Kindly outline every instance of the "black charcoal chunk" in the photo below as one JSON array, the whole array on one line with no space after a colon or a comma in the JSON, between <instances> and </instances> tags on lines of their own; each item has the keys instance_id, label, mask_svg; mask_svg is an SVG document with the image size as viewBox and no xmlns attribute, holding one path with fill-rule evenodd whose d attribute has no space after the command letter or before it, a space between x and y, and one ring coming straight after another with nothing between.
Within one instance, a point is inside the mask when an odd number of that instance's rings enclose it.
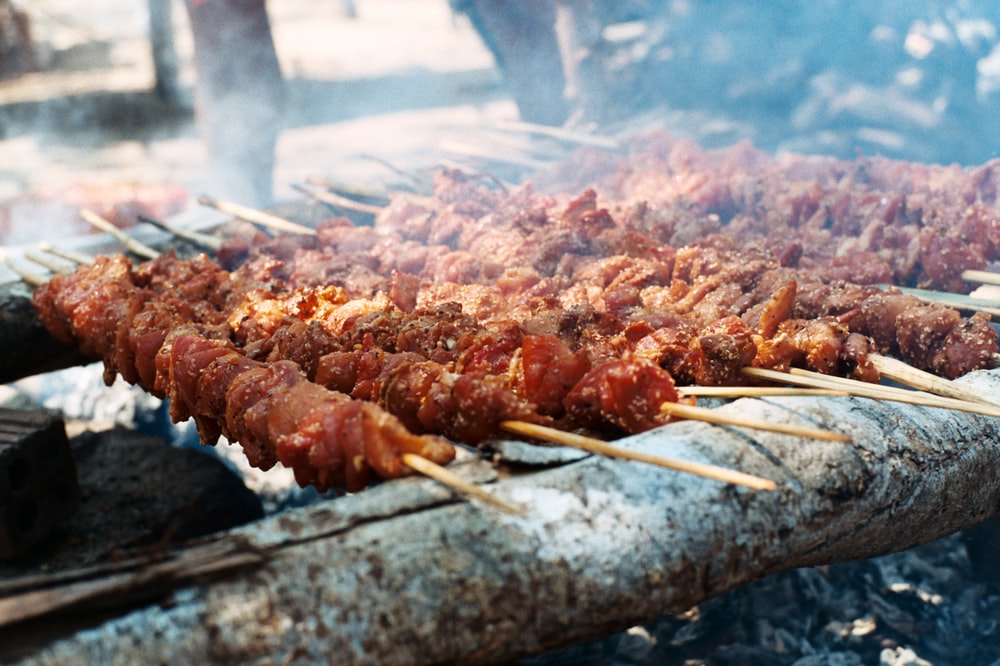
<instances>
[{"instance_id":1,"label":"black charcoal chunk","mask_svg":"<svg viewBox=\"0 0 1000 666\"><path fill-rule=\"evenodd\" d=\"M80 493L76 469L61 416L44 411L0 408L0 558L9 559L21 555L50 534L74 514L79 505Z\"/></svg>"}]
</instances>

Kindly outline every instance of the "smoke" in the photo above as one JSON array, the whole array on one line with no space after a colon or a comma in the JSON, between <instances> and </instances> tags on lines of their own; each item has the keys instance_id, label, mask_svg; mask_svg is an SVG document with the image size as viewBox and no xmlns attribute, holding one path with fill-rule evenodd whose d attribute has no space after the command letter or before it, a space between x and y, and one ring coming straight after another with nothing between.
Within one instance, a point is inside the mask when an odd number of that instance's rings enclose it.
<instances>
[{"instance_id":1,"label":"smoke","mask_svg":"<svg viewBox=\"0 0 1000 666\"><path fill-rule=\"evenodd\" d=\"M831 153L850 158L859 150L916 160L973 163L993 157L992 136L1000 119L1000 44L997 27L1000 11L995 3L979 0L960 3L891 1L865 4L834 0L816 3L691 0L652 0L605 4L586 0L455 0L454 5L468 14L494 52L505 81L525 119L609 130L633 121L641 113L657 113L672 128L712 146L747 138L768 149Z\"/></svg>"},{"instance_id":2,"label":"smoke","mask_svg":"<svg viewBox=\"0 0 1000 666\"><path fill-rule=\"evenodd\" d=\"M960 3L890 1L867 6L835 0L813 3L686 0L636 0L614 3L561 0L430 0L358 0L349 19L338 4L288 0L267 5L267 20L209 18L201 22L220 49L239 47L200 83L196 74L196 34L184 5L173 3L168 30L150 30L150 19L164 21L163 1L125 3L97 0L83 12L69 0L42 0L20 5L29 14L40 72L25 79L1 82L0 129L0 196L24 194L41 185L113 181L178 182L193 191L262 205L292 192L284 174L351 172L361 150L406 164L434 164L439 133L461 107L490 121L489 104L512 102L522 119L614 132L654 120L709 147L748 138L763 148L853 156L858 151L929 161L980 162L993 156L992 136L1000 119L1000 41L996 28L1000 10L985 0ZM154 78L151 37L176 47L158 84ZM282 84L275 84L275 62L246 47L266 42L239 36L271 34ZM215 76L221 83L198 93L198 128L191 111L194 85L207 86ZM368 134L342 140L331 127ZM32 151L11 143L29 135L35 142ZM262 8L260 0L240 5Z\"/></svg>"}]
</instances>

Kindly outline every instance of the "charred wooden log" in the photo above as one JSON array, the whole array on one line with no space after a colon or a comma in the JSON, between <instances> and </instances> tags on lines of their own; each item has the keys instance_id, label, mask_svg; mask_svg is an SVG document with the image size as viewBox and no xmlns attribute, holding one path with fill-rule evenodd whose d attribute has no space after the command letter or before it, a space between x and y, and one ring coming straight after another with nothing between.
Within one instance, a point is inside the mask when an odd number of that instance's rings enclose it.
<instances>
[{"instance_id":1,"label":"charred wooden log","mask_svg":"<svg viewBox=\"0 0 1000 666\"><path fill-rule=\"evenodd\" d=\"M780 481L778 492L755 492L635 463L592 458L498 482L496 494L531 508L528 518L515 518L458 501L432 482L413 479L383 484L364 493L286 513L172 555L174 585L182 588L163 606L132 610L96 629L47 644L35 657L40 664L76 663L115 652L122 660L185 662L212 659L226 662L294 659L358 664L495 663L603 634L687 608L712 596L781 570L869 557L911 547L984 520L1000 507L1000 422L964 413L855 398L785 398L742 400L720 409L783 421L833 427L852 435L851 446L682 421L623 441L624 446L735 467ZM139 587L151 577L140 568L101 587L94 579L74 582L86 594L74 596L73 584L48 590L45 598L77 602ZM231 576L191 583L207 552L225 552L224 562L247 565ZM979 392L1000 392L1000 371L974 372L961 381ZM0 617L25 607L15 593L0 601ZM178 566L186 557L199 566Z\"/></svg>"},{"instance_id":2,"label":"charred wooden log","mask_svg":"<svg viewBox=\"0 0 1000 666\"><path fill-rule=\"evenodd\" d=\"M82 355L75 346L55 339L44 327L31 301L31 288L23 282L0 283L0 355L0 383L6 383L31 375L83 364L93 360Z\"/></svg>"}]
</instances>

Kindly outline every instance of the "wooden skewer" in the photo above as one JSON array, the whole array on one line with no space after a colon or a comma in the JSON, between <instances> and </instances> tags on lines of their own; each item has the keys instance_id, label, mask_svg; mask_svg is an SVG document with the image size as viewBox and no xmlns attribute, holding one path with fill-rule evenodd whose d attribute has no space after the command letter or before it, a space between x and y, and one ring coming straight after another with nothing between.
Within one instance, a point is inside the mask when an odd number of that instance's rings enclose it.
<instances>
[{"instance_id":1,"label":"wooden skewer","mask_svg":"<svg viewBox=\"0 0 1000 666\"><path fill-rule=\"evenodd\" d=\"M965 401L988 404L1000 407L1000 401L995 397L969 390L949 380L918 369L900 360L877 354L869 354L868 358L872 363L881 376L911 387L917 389L938 395Z\"/></svg>"},{"instance_id":2,"label":"wooden skewer","mask_svg":"<svg viewBox=\"0 0 1000 666\"><path fill-rule=\"evenodd\" d=\"M155 226L175 236L212 251L216 251L221 247L223 242L220 238L210 235L187 229L141 214L137 216L139 221Z\"/></svg>"},{"instance_id":3,"label":"wooden skewer","mask_svg":"<svg viewBox=\"0 0 1000 666\"><path fill-rule=\"evenodd\" d=\"M677 391L682 396L731 398L750 397L808 396L849 396L849 392L843 390L810 388L761 386L694 386L678 386Z\"/></svg>"},{"instance_id":4,"label":"wooden skewer","mask_svg":"<svg viewBox=\"0 0 1000 666\"><path fill-rule=\"evenodd\" d=\"M12 260L10 256L0 250L4 263L27 284L33 287L39 286L48 282L48 278L25 268Z\"/></svg>"},{"instance_id":5,"label":"wooden skewer","mask_svg":"<svg viewBox=\"0 0 1000 666\"><path fill-rule=\"evenodd\" d=\"M619 142L612 138L581 133L563 128L517 121L498 122L497 127L514 131L541 135L561 140L566 142L615 150L620 148Z\"/></svg>"},{"instance_id":6,"label":"wooden skewer","mask_svg":"<svg viewBox=\"0 0 1000 666\"><path fill-rule=\"evenodd\" d=\"M377 201L383 207L388 205L391 200L389 194L384 190L380 189L378 190L340 183L333 182L318 176L310 176L306 178L306 183L323 189L324 190L350 198L356 201L362 199L372 202Z\"/></svg>"},{"instance_id":7,"label":"wooden skewer","mask_svg":"<svg viewBox=\"0 0 1000 666\"><path fill-rule=\"evenodd\" d=\"M379 156L367 153L362 153L360 157L377 163L387 168L393 172L409 181L413 192L427 191L425 181L413 173Z\"/></svg>"},{"instance_id":8,"label":"wooden skewer","mask_svg":"<svg viewBox=\"0 0 1000 666\"><path fill-rule=\"evenodd\" d=\"M915 296L923 303L936 304L964 311L983 312L1000 319L1000 304L995 300L972 297L967 295L904 287L896 287L903 293Z\"/></svg>"},{"instance_id":9,"label":"wooden skewer","mask_svg":"<svg viewBox=\"0 0 1000 666\"><path fill-rule=\"evenodd\" d=\"M661 412L686 419L703 421L714 424L736 426L829 441L848 443L852 441L849 435L816 428L786 424L774 423L763 420L744 417L735 417L731 415L718 412L717 410L670 402L666 402L661 407Z\"/></svg>"},{"instance_id":10,"label":"wooden skewer","mask_svg":"<svg viewBox=\"0 0 1000 666\"><path fill-rule=\"evenodd\" d=\"M514 186L513 184L505 181L490 173L482 171L464 163L451 159L441 157L438 161L439 166L445 168L459 171L469 176L487 181L495 185L504 193L509 192Z\"/></svg>"},{"instance_id":11,"label":"wooden skewer","mask_svg":"<svg viewBox=\"0 0 1000 666\"><path fill-rule=\"evenodd\" d=\"M332 192L312 190L308 188L297 185L293 185L294 189L316 200L337 208L356 211L375 216L382 212L383 207L356 201Z\"/></svg>"},{"instance_id":12,"label":"wooden skewer","mask_svg":"<svg viewBox=\"0 0 1000 666\"><path fill-rule=\"evenodd\" d=\"M74 269L65 259L57 261L55 254L28 249L22 254L25 258L48 269L52 272L58 274L70 274Z\"/></svg>"},{"instance_id":13,"label":"wooden skewer","mask_svg":"<svg viewBox=\"0 0 1000 666\"><path fill-rule=\"evenodd\" d=\"M759 490L776 490L777 484L771 480L718 466L690 461L677 460L622 448L597 439L525 422L517 421L503 421L501 427L510 432L560 444L605 456L641 462L669 469Z\"/></svg>"},{"instance_id":14,"label":"wooden skewer","mask_svg":"<svg viewBox=\"0 0 1000 666\"><path fill-rule=\"evenodd\" d=\"M113 236L131 252L139 256L149 259L154 259L160 255L160 252L152 248L124 233L112 224L89 209L81 209L79 212L80 216L91 225Z\"/></svg>"},{"instance_id":15,"label":"wooden skewer","mask_svg":"<svg viewBox=\"0 0 1000 666\"><path fill-rule=\"evenodd\" d=\"M517 155L526 159L532 159L552 162L562 160L565 156L565 148L537 141L524 132L499 132L485 128L481 128L479 136L475 138L474 143L495 152Z\"/></svg>"},{"instance_id":16,"label":"wooden skewer","mask_svg":"<svg viewBox=\"0 0 1000 666\"><path fill-rule=\"evenodd\" d=\"M876 396L881 395L885 399L903 402L910 402L914 404L952 409L995 416L1000 416L1000 407L987 404L937 395L919 390L912 390L889 386L868 384L857 380L831 376L796 368L791 368L790 373L796 376L821 382L826 381L829 386L843 386L850 391L852 386L861 389L867 386L875 386L877 390Z\"/></svg>"},{"instance_id":17,"label":"wooden skewer","mask_svg":"<svg viewBox=\"0 0 1000 666\"><path fill-rule=\"evenodd\" d=\"M413 453L403 453L402 462L412 469L445 485L462 494L472 496L491 505L511 514L523 517L527 515L525 510L501 500L477 485L468 481L455 473L427 459Z\"/></svg>"},{"instance_id":18,"label":"wooden skewer","mask_svg":"<svg viewBox=\"0 0 1000 666\"><path fill-rule=\"evenodd\" d=\"M441 150L447 152L464 156L489 160L495 162L507 163L535 170L542 170L549 167L549 162L518 155L506 155L493 152L476 145L455 141L445 141L440 144Z\"/></svg>"},{"instance_id":19,"label":"wooden skewer","mask_svg":"<svg viewBox=\"0 0 1000 666\"><path fill-rule=\"evenodd\" d=\"M968 282L974 282L995 285L1000 285L1000 273L978 270L966 270L961 273L962 279Z\"/></svg>"},{"instance_id":20,"label":"wooden skewer","mask_svg":"<svg viewBox=\"0 0 1000 666\"><path fill-rule=\"evenodd\" d=\"M198 202L202 205L208 206L239 219L281 232L311 235L316 235L316 230L311 228L271 214L233 202L218 200L206 195L199 195Z\"/></svg>"},{"instance_id":21,"label":"wooden skewer","mask_svg":"<svg viewBox=\"0 0 1000 666\"><path fill-rule=\"evenodd\" d=\"M64 259L73 263L81 265L92 264L96 260L93 256L77 251L65 248L54 246L46 242L42 242L37 245L41 251L45 252Z\"/></svg>"},{"instance_id":22,"label":"wooden skewer","mask_svg":"<svg viewBox=\"0 0 1000 666\"><path fill-rule=\"evenodd\" d=\"M885 400L932 407L936 407L992 416L1000 416L1000 408L985 404L953 399L922 392L872 384L860 381L825 375L794 368L789 372L781 372L767 369L746 367L740 371L745 375L782 383L821 388L828 388L844 390L855 396L865 397L878 400Z\"/></svg>"}]
</instances>

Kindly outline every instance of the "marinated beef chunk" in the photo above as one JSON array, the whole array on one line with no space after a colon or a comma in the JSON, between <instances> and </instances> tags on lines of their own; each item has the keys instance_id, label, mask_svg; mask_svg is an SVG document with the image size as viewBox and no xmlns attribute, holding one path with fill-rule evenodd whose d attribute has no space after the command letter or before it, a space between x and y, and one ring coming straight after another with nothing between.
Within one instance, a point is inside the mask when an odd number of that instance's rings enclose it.
<instances>
[{"instance_id":1,"label":"marinated beef chunk","mask_svg":"<svg viewBox=\"0 0 1000 666\"><path fill-rule=\"evenodd\" d=\"M315 236L242 233L224 243L216 261L204 256L182 261L170 253L134 269L124 256L102 257L37 289L33 301L51 334L104 361L108 382L118 375L170 401L174 419L193 418L205 442L235 438L258 467L289 463L302 483L360 488L374 478L406 474L399 454L419 451L441 462L453 455L440 435L471 444L498 435L504 419L617 432L641 432L666 422L659 405L677 399L675 384L742 384L746 366L786 370L794 366L877 382L871 353L890 354L947 378L997 365L997 336L985 314L965 319L954 309L926 303L894 286L963 289L962 272L1000 259L997 188L982 188L984 172L863 158L851 162L799 156L771 157L745 144L712 152L660 132L646 137L626 158L585 159L591 182L505 188L453 170L439 172L430 197L396 196L370 227L359 227L342 218L322 222Z\"/></svg>"}]
</instances>

